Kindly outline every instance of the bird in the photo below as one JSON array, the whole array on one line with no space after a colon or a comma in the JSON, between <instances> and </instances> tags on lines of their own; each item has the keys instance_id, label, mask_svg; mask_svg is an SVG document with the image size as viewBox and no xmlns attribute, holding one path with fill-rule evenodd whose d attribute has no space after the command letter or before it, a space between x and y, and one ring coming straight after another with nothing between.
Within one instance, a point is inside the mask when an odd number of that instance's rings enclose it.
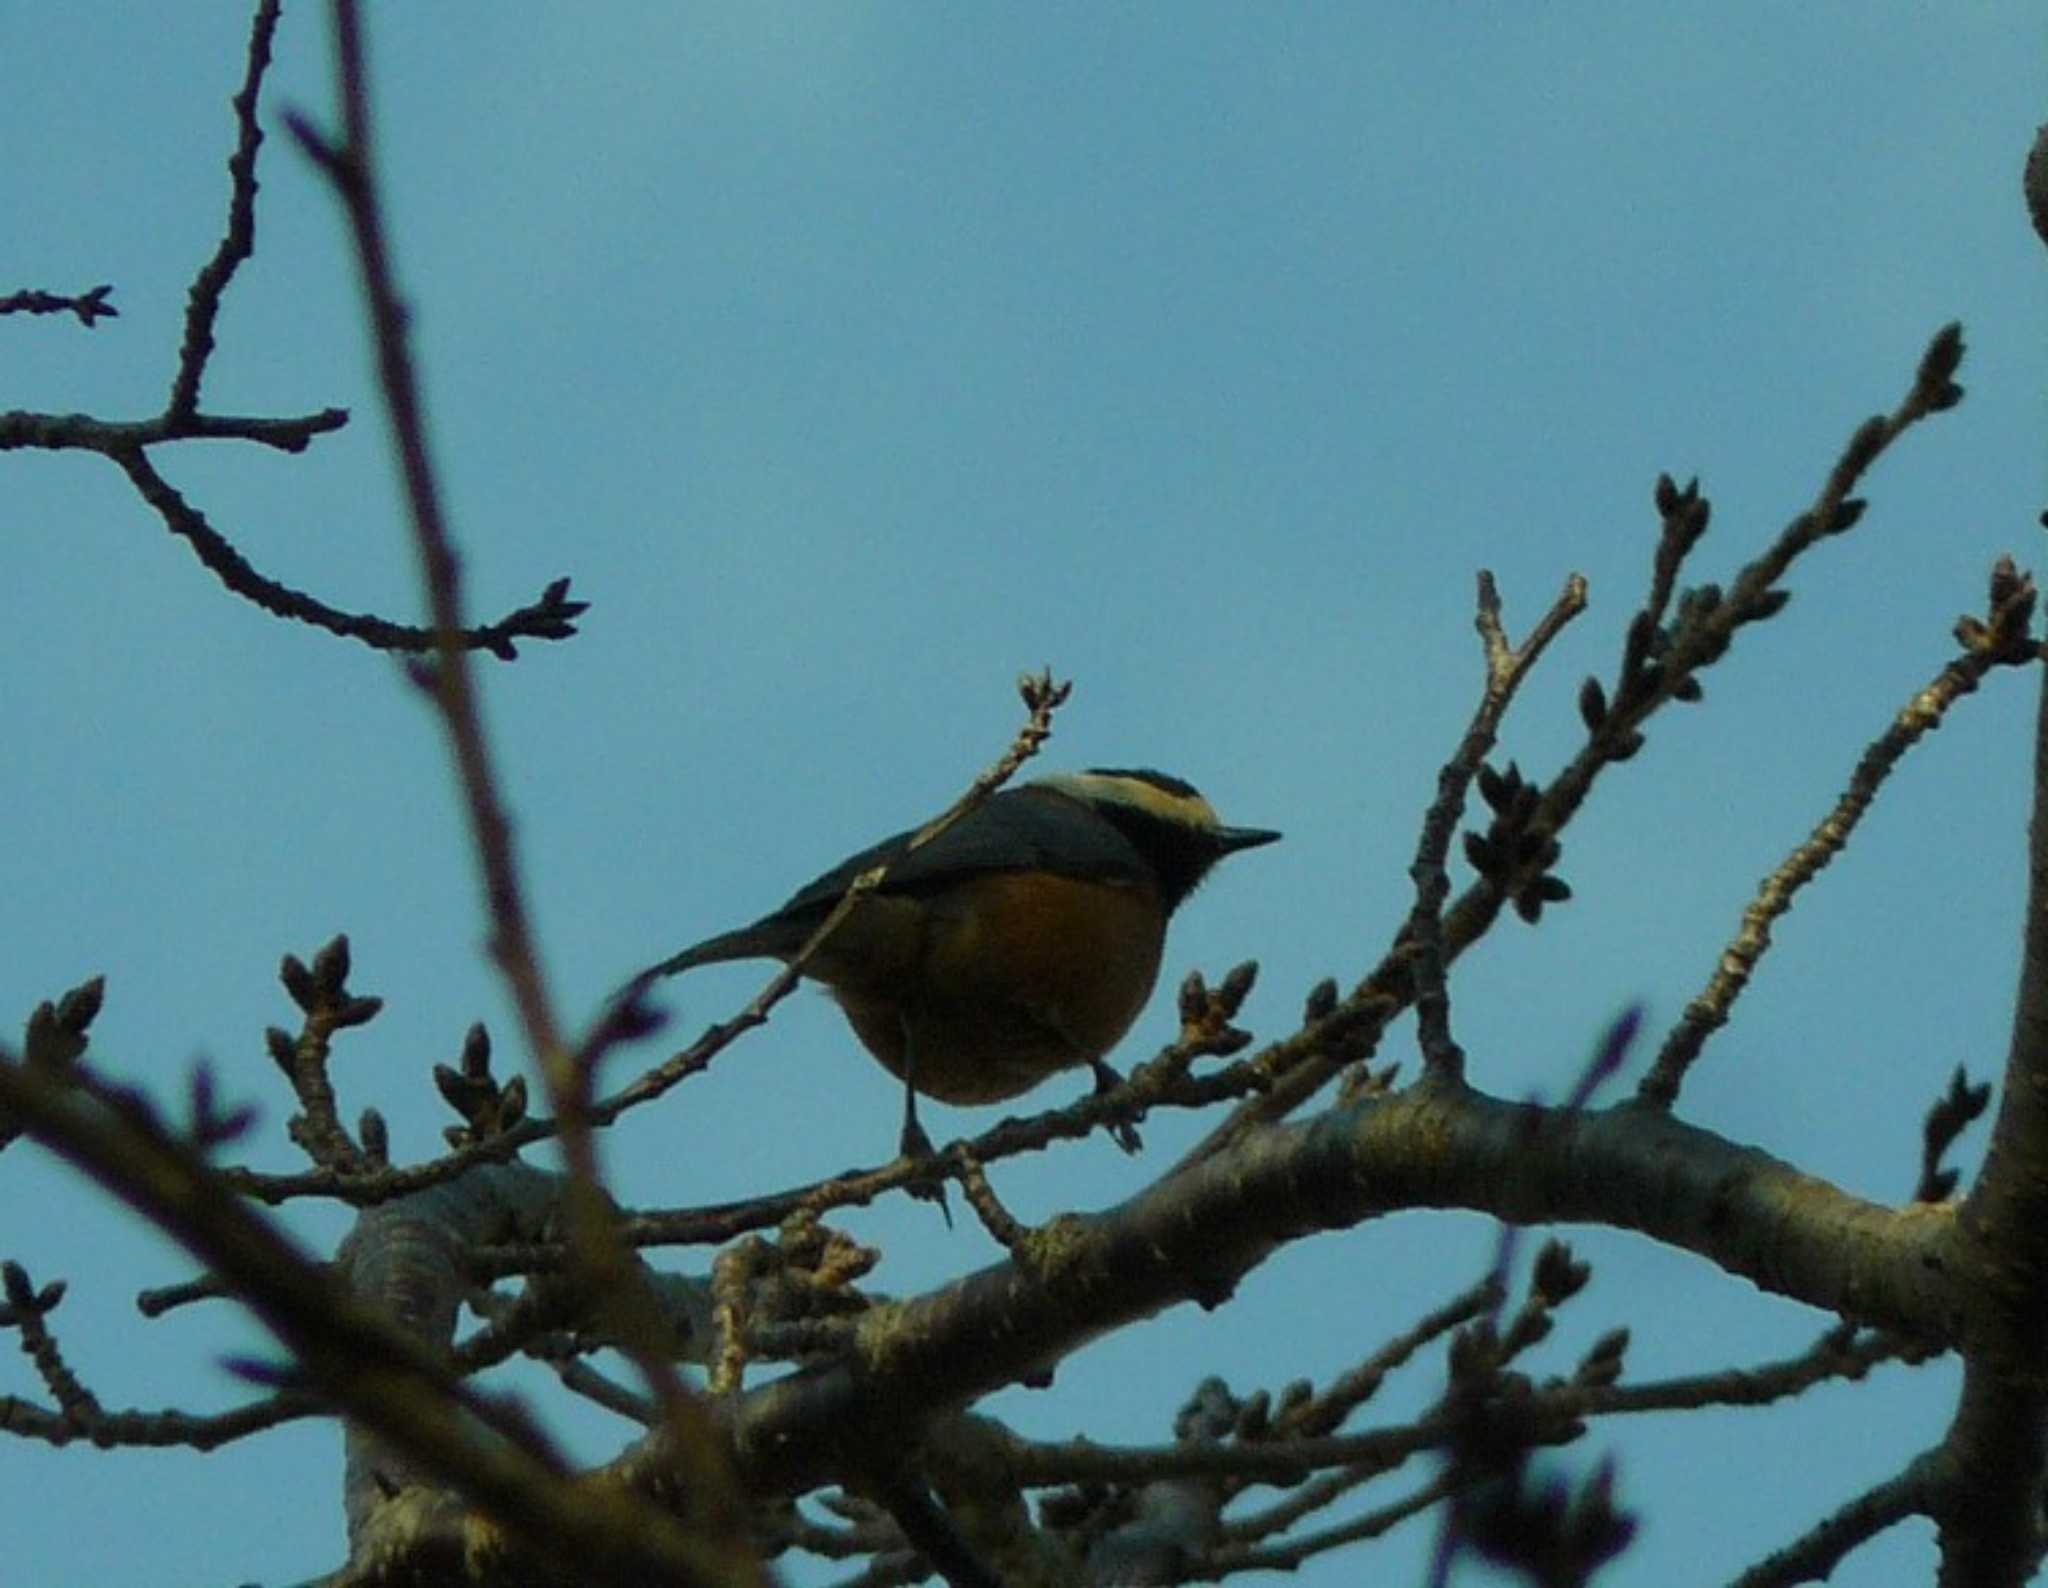
<instances>
[{"instance_id":1,"label":"bird","mask_svg":"<svg viewBox=\"0 0 2048 1588\"><path fill-rule=\"evenodd\" d=\"M834 997L861 1045L904 1086L903 1154L923 1158L934 1150L915 1113L918 1094L953 1104L988 1104L1019 1096L1059 1070L1087 1066L1100 1092L1120 1083L1104 1057L1133 1025L1156 983L1168 920L1223 857L1279 840L1276 830L1227 827L1191 783L1151 769L1095 768L1048 776L993 794L927 843L912 848L917 829L900 832L844 860L751 924L710 937L644 970L627 985L636 995L656 980L708 964L760 958L792 961L862 874L887 864L880 885L863 895L802 968ZM1136 1139L1126 1124L1117 1137L1130 1150Z\"/></svg>"}]
</instances>

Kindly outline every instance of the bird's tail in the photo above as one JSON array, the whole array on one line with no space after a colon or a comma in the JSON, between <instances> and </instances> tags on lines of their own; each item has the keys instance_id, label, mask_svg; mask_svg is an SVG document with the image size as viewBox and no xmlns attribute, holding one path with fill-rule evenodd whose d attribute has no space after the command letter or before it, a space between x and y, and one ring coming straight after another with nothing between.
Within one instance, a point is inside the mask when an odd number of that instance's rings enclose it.
<instances>
[{"instance_id":1,"label":"bird's tail","mask_svg":"<svg viewBox=\"0 0 2048 1588\"><path fill-rule=\"evenodd\" d=\"M717 935L698 943L640 972L630 984L637 988L705 964L763 957L775 957L779 946L768 944L758 924Z\"/></svg>"},{"instance_id":2,"label":"bird's tail","mask_svg":"<svg viewBox=\"0 0 2048 1588\"><path fill-rule=\"evenodd\" d=\"M779 917L771 916L756 923L708 938L636 973L611 996L610 1007L617 1011L637 1001L657 981L706 964L755 958L784 957L795 950L789 939L790 925Z\"/></svg>"}]
</instances>

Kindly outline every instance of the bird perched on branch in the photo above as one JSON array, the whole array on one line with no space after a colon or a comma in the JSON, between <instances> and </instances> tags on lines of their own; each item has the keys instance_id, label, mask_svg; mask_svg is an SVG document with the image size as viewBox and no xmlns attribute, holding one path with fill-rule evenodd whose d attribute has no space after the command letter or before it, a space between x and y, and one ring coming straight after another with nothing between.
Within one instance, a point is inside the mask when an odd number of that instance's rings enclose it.
<instances>
[{"instance_id":1,"label":"bird perched on branch","mask_svg":"<svg viewBox=\"0 0 2048 1588\"><path fill-rule=\"evenodd\" d=\"M905 1087L904 1152L927 1155L933 1150L915 1115L918 1092L951 1103L991 1103L1019 1095L1061 1068L1088 1066L1100 1091L1118 1083L1103 1058L1135 1021L1157 980L1167 919L1225 855L1275 841L1277 831L1222 826L1210 804L1186 781L1151 770L1097 769L1047 777L994 795L921 847L907 831L850 857L753 924L707 939L640 973L633 988L703 964L754 958L793 959L862 875L887 864L882 881L859 899L802 968L831 991L861 1042Z\"/></svg>"}]
</instances>

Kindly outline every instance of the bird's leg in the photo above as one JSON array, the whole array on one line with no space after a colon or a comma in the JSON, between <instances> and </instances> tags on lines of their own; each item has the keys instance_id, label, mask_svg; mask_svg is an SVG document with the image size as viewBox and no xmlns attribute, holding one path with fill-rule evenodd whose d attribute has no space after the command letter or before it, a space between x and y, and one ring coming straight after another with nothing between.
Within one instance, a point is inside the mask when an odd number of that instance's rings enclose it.
<instances>
[{"instance_id":1,"label":"bird's leg","mask_svg":"<svg viewBox=\"0 0 2048 1588\"><path fill-rule=\"evenodd\" d=\"M899 1149L903 1156L914 1158L928 1158L936 1156L936 1150L928 1134L917 1118L915 1103L916 1095L911 1066L905 1062L904 1116Z\"/></svg>"},{"instance_id":2,"label":"bird's leg","mask_svg":"<svg viewBox=\"0 0 2048 1588\"><path fill-rule=\"evenodd\" d=\"M903 1050L904 1120L899 1143L899 1151L903 1157L922 1162L929 1161L937 1156L935 1147L916 1115L916 1040L906 1021ZM950 1230L952 1222L943 1179L936 1179L926 1185L911 1187L911 1195L936 1202Z\"/></svg>"},{"instance_id":3,"label":"bird's leg","mask_svg":"<svg viewBox=\"0 0 2048 1588\"><path fill-rule=\"evenodd\" d=\"M935 1150L930 1138L918 1120L916 1110L917 1044L915 1034L905 1021L902 1054L902 1077L904 1085L904 1117L899 1150L904 1157L929 1158L935 1156Z\"/></svg>"},{"instance_id":4,"label":"bird's leg","mask_svg":"<svg viewBox=\"0 0 2048 1588\"><path fill-rule=\"evenodd\" d=\"M1120 1109L1109 1119L1109 1130L1117 1145L1128 1154L1134 1154L1142 1149L1142 1141L1135 1124L1136 1109ZM1094 1081L1094 1092L1099 1096L1110 1093L1123 1084L1123 1079L1116 1070L1099 1057L1089 1059Z\"/></svg>"}]
</instances>

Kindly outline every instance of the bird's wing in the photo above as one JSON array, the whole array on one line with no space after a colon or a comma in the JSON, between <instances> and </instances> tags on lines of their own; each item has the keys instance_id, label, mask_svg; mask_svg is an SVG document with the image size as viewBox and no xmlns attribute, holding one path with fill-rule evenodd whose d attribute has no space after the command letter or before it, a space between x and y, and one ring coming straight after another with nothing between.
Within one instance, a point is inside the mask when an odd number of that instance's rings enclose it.
<instances>
[{"instance_id":1,"label":"bird's wing","mask_svg":"<svg viewBox=\"0 0 2048 1588\"><path fill-rule=\"evenodd\" d=\"M1071 798L1048 789L1027 787L1001 792L926 845L910 851L911 831L897 834L853 856L799 890L778 909L747 926L710 938L640 973L636 985L714 961L789 955L815 930L858 877L876 865L891 863L879 892L910 897L937 892L970 876L1007 871L1039 870L1091 880L1143 884L1151 877L1141 856L1114 827Z\"/></svg>"},{"instance_id":2,"label":"bird's wing","mask_svg":"<svg viewBox=\"0 0 2048 1588\"><path fill-rule=\"evenodd\" d=\"M1050 790L1030 787L1000 792L977 810L921 848L907 852L913 832L899 833L852 857L798 891L775 914L780 918L827 911L860 874L886 861L892 865L879 891L912 895L939 890L971 875L1000 871L1037 870L1094 880L1142 883L1148 875L1142 858L1115 828L1067 796Z\"/></svg>"}]
</instances>

